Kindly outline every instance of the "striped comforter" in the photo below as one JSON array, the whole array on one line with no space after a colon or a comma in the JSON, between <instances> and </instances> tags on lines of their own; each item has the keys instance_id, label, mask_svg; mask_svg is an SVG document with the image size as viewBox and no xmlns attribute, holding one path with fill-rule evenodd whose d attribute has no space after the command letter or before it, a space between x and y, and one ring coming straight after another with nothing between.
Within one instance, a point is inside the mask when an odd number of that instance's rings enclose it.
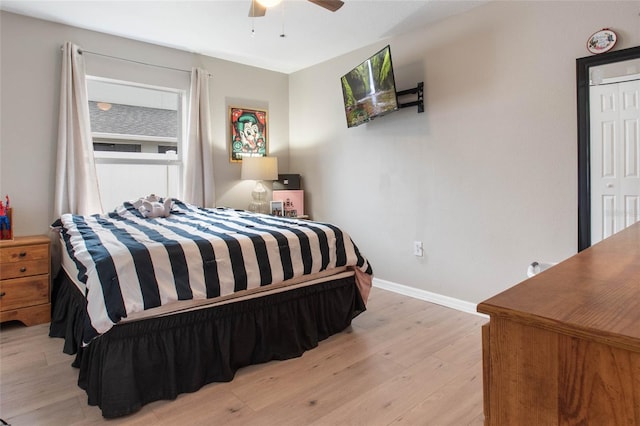
<instances>
[{"instance_id":1,"label":"striped comforter","mask_svg":"<svg viewBox=\"0 0 640 426\"><path fill-rule=\"evenodd\" d=\"M356 277L364 278L366 286L370 286L372 272L370 266L346 233L335 226L322 223L269 216L224 208L204 209L176 200L168 218L146 218L130 203L125 203L113 212L105 215L82 216L66 214L58 220L64 245L78 269L77 279L86 285L87 311L90 322L85 328L85 342L109 329L132 313L168 304L180 300L213 298L263 286L341 266L350 266L357 270Z\"/></svg>"}]
</instances>

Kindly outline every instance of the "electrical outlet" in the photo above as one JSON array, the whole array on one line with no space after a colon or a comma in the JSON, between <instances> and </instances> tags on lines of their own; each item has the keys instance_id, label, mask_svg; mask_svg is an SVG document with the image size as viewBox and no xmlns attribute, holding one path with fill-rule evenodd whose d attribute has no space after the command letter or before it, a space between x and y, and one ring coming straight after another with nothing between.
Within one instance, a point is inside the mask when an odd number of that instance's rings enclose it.
<instances>
[{"instance_id":1,"label":"electrical outlet","mask_svg":"<svg viewBox=\"0 0 640 426\"><path fill-rule=\"evenodd\" d=\"M414 241L414 255L418 257L423 257L423 243L420 241Z\"/></svg>"}]
</instances>

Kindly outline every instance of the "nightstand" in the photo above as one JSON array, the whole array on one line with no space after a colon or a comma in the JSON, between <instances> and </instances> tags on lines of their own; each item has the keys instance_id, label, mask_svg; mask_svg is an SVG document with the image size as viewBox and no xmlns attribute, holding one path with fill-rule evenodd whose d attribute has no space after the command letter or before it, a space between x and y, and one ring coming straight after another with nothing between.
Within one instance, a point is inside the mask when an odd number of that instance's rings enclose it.
<instances>
[{"instance_id":1,"label":"nightstand","mask_svg":"<svg viewBox=\"0 0 640 426\"><path fill-rule=\"evenodd\" d=\"M50 241L48 236L41 236L16 237L12 240L0 240L0 322L17 320L28 326L49 322L51 313L50 304Z\"/></svg>"}]
</instances>

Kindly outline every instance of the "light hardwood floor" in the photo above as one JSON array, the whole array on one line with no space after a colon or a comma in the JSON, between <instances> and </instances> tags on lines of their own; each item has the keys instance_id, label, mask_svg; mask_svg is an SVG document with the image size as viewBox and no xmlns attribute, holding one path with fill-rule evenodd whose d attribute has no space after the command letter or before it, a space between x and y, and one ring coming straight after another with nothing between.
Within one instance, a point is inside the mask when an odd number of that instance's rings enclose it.
<instances>
[{"instance_id":1,"label":"light hardwood floor","mask_svg":"<svg viewBox=\"0 0 640 426\"><path fill-rule=\"evenodd\" d=\"M71 367L72 357L62 353L63 339L48 338L48 324L30 327L11 323L3 325L0 332L0 417L14 426L29 425L82 425L95 424L124 425L450 425L483 425L482 383L481 326L487 319L374 288L368 304L368 310L355 319L348 329L322 342L299 358L247 367L240 370L232 382L210 384L194 393L180 395L175 401L160 401L146 405L139 412L127 417L108 421L103 419L98 408L87 406L85 392L76 386L77 370Z\"/></svg>"}]
</instances>

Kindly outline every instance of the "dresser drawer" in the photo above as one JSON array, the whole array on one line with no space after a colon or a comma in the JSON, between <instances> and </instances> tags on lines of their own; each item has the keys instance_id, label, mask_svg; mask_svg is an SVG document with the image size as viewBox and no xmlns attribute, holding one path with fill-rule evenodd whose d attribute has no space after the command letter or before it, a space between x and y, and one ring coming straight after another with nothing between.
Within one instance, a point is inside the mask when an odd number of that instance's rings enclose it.
<instances>
[{"instance_id":1,"label":"dresser drawer","mask_svg":"<svg viewBox=\"0 0 640 426\"><path fill-rule=\"evenodd\" d=\"M2 247L0 250L0 262L3 268L6 266L5 263L9 263L38 260L48 260L49 256L49 244L34 244L32 245L23 245L7 247Z\"/></svg>"},{"instance_id":2,"label":"dresser drawer","mask_svg":"<svg viewBox=\"0 0 640 426\"><path fill-rule=\"evenodd\" d=\"M44 274L49 274L49 268L48 259L44 260L38 260L4 263L0 264L0 279L3 280L7 279L25 277Z\"/></svg>"},{"instance_id":3,"label":"dresser drawer","mask_svg":"<svg viewBox=\"0 0 640 426\"><path fill-rule=\"evenodd\" d=\"M0 282L0 311L20 308L27 306L49 303L49 275L39 277L31 277L6 280Z\"/></svg>"},{"instance_id":4,"label":"dresser drawer","mask_svg":"<svg viewBox=\"0 0 640 426\"><path fill-rule=\"evenodd\" d=\"M50 322L50 238L45 235L35 235L33 236L17 236L10 240L0 240L0 323L17 320L28 326Z\"/></svg>"}]
</instances>

